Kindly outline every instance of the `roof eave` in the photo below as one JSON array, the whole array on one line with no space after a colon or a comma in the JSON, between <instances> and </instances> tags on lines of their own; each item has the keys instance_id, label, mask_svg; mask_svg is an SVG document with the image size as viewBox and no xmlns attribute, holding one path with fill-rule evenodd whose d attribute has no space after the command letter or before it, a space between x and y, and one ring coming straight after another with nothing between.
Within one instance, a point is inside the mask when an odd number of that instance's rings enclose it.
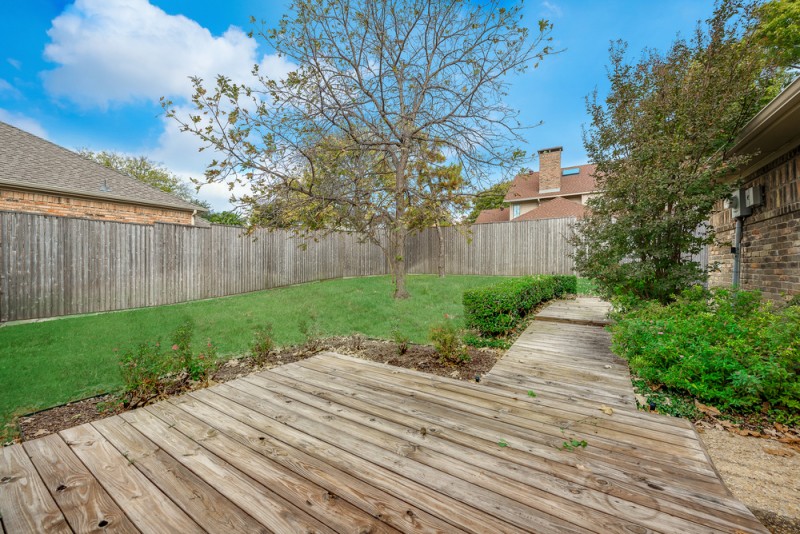
<instances>
[{"instance_id":1,"label":"roof eave","mask_svg":"<svg viewBox=\"0 0 800 534\"><path fill-rule=\"evenodd\" d=\"M753 156L746 165L737 171L731 178L746 176L797 145L800 141L800 131L796 128L800 121L800 77L798 77L774 99L770 102L750 120L740 132L732 148L728 153L732 155L748 155Z\"/></svg>"}]
</instances>

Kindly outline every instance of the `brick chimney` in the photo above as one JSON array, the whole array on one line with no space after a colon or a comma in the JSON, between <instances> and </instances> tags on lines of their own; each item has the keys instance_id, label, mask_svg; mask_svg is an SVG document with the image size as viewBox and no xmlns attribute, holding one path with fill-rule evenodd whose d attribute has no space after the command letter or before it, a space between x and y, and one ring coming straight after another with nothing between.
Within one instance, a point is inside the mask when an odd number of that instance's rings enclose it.
<instances>
[{"instance_id":1,"label":"brick chimney","mask_svg":"<svg viewBox=\"0 0 800 534\"><path fill-rule=\"evenodd\" d=\"M556 147L552 148L544 149L538 151L539 157L539 193L556 192L560 191L561 181L561 157L562 147Z\"/></svg>"}]
</instances>

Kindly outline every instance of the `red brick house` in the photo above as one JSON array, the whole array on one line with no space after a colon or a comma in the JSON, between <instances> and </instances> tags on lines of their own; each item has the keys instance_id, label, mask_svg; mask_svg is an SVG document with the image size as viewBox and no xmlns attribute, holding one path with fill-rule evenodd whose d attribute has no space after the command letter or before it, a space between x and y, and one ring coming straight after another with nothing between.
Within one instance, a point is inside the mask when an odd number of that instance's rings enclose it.
<instances>
[{"instance_id":1,"label":"red brick house","mask_svg":"<svg viewBox=\"0 0 800 534\"><path fill-rule=\"evenodd\" d=\"M518 175L514 179L504 200L510 207L481 211L475 224L499 222L518 221L572 217L580 218L585 214L585 202L597 191L594 175L595 165L582 165L571 167L561 167L562 147L539 150L540 170Z\"/></svg>"},{"instance_id":2,"label":"red brick house","mask_svg":"<svg viewBox=\"0 0 800 534\"><path fill-rule=\"evenodd\" d=\"M752 155L750 162L730 178L732 190L738 191L736 200L741 202L740 211L734 212L732 203L719 203L710 221L717 231L717 243L709 248L709 265L718 264L719 271L710 273L709 283L713 286L731 286L734 282L734 268L738 254L738 270L739 286L743 289L758 289L768 298L779 300L789 296L800 294L800 78L798 78L753 118L740 134L731 153ZM740 222L740 236L738 247L736 238L737 214Z\"/></svg>"},{"instance_id":3,"label":"red brick house","mask_svg":"<svg viewBox=\"0 0 800 534\"><path fill-rule=\"evenodd\" d=\"M131 177L100 165L66 149L0 121L0 211L9 211L143 224L170 223L184 225L202 225L198 214L205 209L143 183Z\"/></svg>"}]
</instances>

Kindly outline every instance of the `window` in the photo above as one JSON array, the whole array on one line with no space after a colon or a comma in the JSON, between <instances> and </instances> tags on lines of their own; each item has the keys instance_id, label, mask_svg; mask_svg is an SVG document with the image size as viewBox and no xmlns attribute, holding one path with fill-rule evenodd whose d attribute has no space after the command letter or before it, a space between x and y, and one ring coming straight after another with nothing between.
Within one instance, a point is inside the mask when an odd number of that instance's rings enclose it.
<instances>
[{"instance_id":1,"label":"window","mask_svg":"<svg viewBox=\"0 0 800 534\"><path fill-rule=\"evenodd\" d=\"M514 219L520 216L520 205L516 204L512 206L512 219Z\"/></svg>"}]
</instances>

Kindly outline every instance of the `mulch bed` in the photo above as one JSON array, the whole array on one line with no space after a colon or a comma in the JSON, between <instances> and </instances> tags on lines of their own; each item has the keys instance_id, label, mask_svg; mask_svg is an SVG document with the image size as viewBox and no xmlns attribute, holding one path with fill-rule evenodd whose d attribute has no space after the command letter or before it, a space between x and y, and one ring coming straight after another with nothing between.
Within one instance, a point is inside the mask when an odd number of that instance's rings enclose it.
<instances>
[{"instance_id":1,"label":"mulch bed","mask_svg":"<svg viewBox=\"0 0 800 534\"><path fill-rule=\"evenodd\" d=\"M441 362L432 346L410 344L405 354L400 354L396 343L386 341L366 339L362 335L315 340L302 346L286 347L272 351L260 367L250 358L233 359L224 363L213 375L209 385L239 378L251 373L304 359L324 351L332 351L373 361L462 380L474 381L492 368L502 354L500 350L485 348L467 348L471 360L454 365ZM29 440L127 411L120 398L112 393L69 403L19 418L21 441ZM183 392L204 387L199 384L191 384Z\"/></svg>"}]
</instances>

